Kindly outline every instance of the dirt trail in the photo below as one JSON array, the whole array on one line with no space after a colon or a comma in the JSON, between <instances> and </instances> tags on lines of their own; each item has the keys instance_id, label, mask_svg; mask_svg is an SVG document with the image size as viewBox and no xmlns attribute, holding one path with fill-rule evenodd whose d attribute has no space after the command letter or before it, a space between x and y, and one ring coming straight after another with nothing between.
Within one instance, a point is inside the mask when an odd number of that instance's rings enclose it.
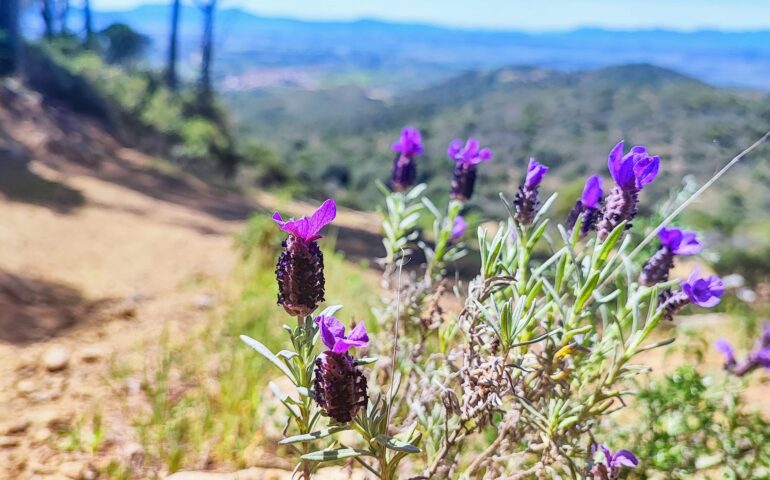
<instances>
[{"instance_id":1,"label":"dirt trail","mask_svg":"<svg viewBox=\"0 0 770 480\"><path fill-rule=\"evenodd\" d=\"M217 302L217 284L227 276L233 264L232 233L256 206L228 192L219 191L183 174L168 176L153 168L154 159L123 147L87 119L58 111L25 92L0 86L0 227L0 479L88 477L89 455L64 451L57 430L65 429L88 412L101 412L107 426L104 443L116 456L129 458L140 450L130 437L119 428L127 422L115 397L132 394L127 386L109 386L110 371L140 343L155 344L165 326L180 328L205 321Z\"/></svg>"}]
</instances>

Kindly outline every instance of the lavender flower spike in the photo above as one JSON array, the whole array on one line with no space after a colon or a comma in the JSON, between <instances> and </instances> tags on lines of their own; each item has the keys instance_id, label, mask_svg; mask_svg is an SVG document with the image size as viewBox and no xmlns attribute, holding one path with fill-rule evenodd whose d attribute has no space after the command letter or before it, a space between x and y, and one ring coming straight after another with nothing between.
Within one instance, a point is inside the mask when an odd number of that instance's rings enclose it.
<instances>
[{"instance_id":1,"label":"lavender flower spike","mask_svg":"<svg viewBox=\"0 0 770 480\"><path fill-rule=\"evenodd\" d=\"M639 281L641 285L650 286L667 281L669 278L669 272L673 268L675 255L693 255L698 253L702 250L702 245L698 240L695 232L686 231L676 228L662 228L658 235L661 245L657 252L647 261L642 270Z\"/></svg>"},{"instance_id":2,"label":"lavender flower spike","mask_svg":"<svg viewBox=\"0 0 770 480\"><path fill-rule=\"evenodd\" d=\"M491 160L492 156L491 150L487 148L480 149L478 140L472 137L467 140L464 147L461 140L457 139L453 140L450 144L447 152L448 156L456 162L450 193L450 197L456 200L464 202L469 200L473 194L476 178L476 171L477 165L485 161Z\"/></svg>"},{"instance_id":3,"label":"lavender flower spike","mask_svg":"<svg viewBox=\"0 0 770 480\"><path fill-rule=\"evenodd\" d=\"M368 400L366 379L362 373L355 365L355 361L348 352L352 348L362 348L368 346L369 340L363 321L357 324L346 337L344 325L332 316L319 316L315 320L319 326L322 341L329 349L317 358L314 383L314 398L327 415L339 423L348 423L353 419L360 408L366 406Z\"/></svg>"},{"instance_id":4,"label":"lavender flower spike","mask_svg":"<svg viewBox=\"0 0 770 480\"><path fill-rule=\"evenodd\" d=\"M601 178L597 175L593 175L587 179L581 198L578 200L567 218L567 226L569 230L573 229L580 214L583 214L583 220L581 228L581 236L587 235L590 231L594 229L601 210L601 204L603 193L601 185Z\"/></svg>"},{"instance_id":5,"label":"lavender flower spike","mask_svg":"<svg viewBox=\"0 0 770 480\"><path fill-rule=\"evenodd\" d=\"M720 303L721 297L724 291L724 285L722 280L718 277L714 275L702 278L698 278L699 270L694 270L687 281L682 283L682 289L670 295L661 306L667 319L672 320L674 315L682 308L690 303L705 308L710 308L715 306Z\"/></svg>"},{"instance_id":6,"label":"lavender flower spike","mask_svg":"<svg viewBox=\"0 0 770 480\"><path fill-rule=\"evenodd\" d=\"M728 340L724 339L718 339L714 345L716 350L723 354L725 357L724 368L729 370L733 368L737 363L734 350L732 346Z\"/></svg>"},{"instance_id":7,"label":"lavender flower spike","mask_svg":"<svg viewBox=\"0 0 770 480\"><path fill-rule=\"evenodd\" d=\"M636 216L638 203L638 196L643 187L651 183L658 174L660 160L658 156L650 156L644 146L635 146L627 154L623 155L624 142L620 141L612 150L608 157L608 167L612 177L616 184L607 197L603 216L598 226L599 237L604 240L613 229L623 221L629 222ZM627 228L631 228L629 223Z\"/></svg>"},{"instance_id":8,"label":"lavender flower spike","mask_svg":"<svg viewBox=\"0 0 770 480\"><path fill-rule=\"evenodd\" d=\"M725 355L725 359L724 368L737 376L743 376L761 367L770 370L770 323L765 322L763 326L763 332L754 347L745 360L737 362L734 351L731 345L724 339L717 340L715 344L716 349Z\"/></svg>"},{"instance_id":9,"label":"lavender flower spike","mask_svg":"<svg viewBox=\"0 0 770 480\"><path fill-rule=\"evenodd\" d=\"M455 218L452 228L450 238L451 240L456 241L463 237L467 228L467 224L462 216L458 215Z\"/></svg>"},{"instance_id":10,"label":"lavender flower spike","mask_svg":"<svg viewBox=\"0 0 770 480\"><path fill-rule=\"evenodd\" d=\"M629 450L619 450L614 453L604 445L598 445L604 456L603 463L597 462L591 470L591 475L594 480L613 480L619 478L621 471L624 467L629 468L636 468L639 462L636 456Z\"/></svg>"},{"instance_id":11,"label":"lavender flower spike","mask_svg":"<svg viewBox=\"0 0 770 480\"><path fill-rule=\"evenodd\" d=\"M550 168L532 159L530 159L525 180L514 197L514 208L515 206L514 220L523 225L531 225L537 212L540 201L538 195L539 187L545 174L546 174Z\"/></svg>"},{"instance_id":12,"label":"lavender flower spike","mask_svg":"<svg viewBox=\"0 0 770 480\"><path fill-rule=\"evenodd\" d=\"M283 231L290 235L283 243L283 251L279 257L276 267L276 276L279 289L278 302L292 316L304 317L314 311L324 298L325 279L323 269L323 255L316 241L321 237L319 231L336 217L336 203L330 198L320 206L310 218L304 217L284 221L279 212L274 213L273 218Z\"/></svg>"},{"instance_id":13,"label":"lavender flower spike","mask_svg":"<svg viewBox=\"0 0 770 480\"><path fill-rule=\"evenodd\" d=\"M423 146L420 131L414 128L408 126L403 128L399 141L393 144L391 149L397 153L393 164L393 168L391 178L391 186L396 191L404 191L410 188L415 183L416 177L416 170L415 157L423 153Z\"/></svg>"}]
</instances>

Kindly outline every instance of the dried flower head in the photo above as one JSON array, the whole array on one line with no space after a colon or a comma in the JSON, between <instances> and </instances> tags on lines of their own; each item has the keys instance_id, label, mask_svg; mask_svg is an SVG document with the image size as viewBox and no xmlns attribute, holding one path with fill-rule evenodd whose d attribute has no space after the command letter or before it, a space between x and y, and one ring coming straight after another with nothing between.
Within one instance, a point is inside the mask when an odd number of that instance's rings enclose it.
<instances>
[{"instance_id":1,"label":"dried flower head","mask_svg":"<svg viewBox=\"0 0 770 480\"><path fill-rule=\"evenodd\" d=\"M336 217L336 206L333 200L329 199L320 206L310 218L304 217L284 221L278 212L274 213L273 218L283 231L289 233L289 237L283 242L283 250L276 265L276 276L279 288L278 301L290 315L301 317L311 314L324 298L324 289L325 285L323 255L316 241L321 237L319 231Z\"/></svg>"},{"instance_id":2,"label":"dried flower head","mask_svg":"<svg viewBox=\"0 0 770 480\"><path fill-rule=\"evenodd\" d=\"M514 219L519 223L523 225L530 225L534 220L540 201L538 196L540 184L544 176L550 168L532 159L530 159L525 180L514 197L514 204L515 210Z\"/></svg>"},{"instance_id":3,"label":"dried flower head","mask_svg":"<svg viewBox=\"0 0 770 480\"><path fill-rule=\"evenodd\" d=\"M407 126L402 131L399 141L394 143L390 148L397 153L394 161L391 179L391 186L396 191L404 191L414 185L416 178L416 168L415 157L423 153L423 146L420 131L414 128Z\"/></svg>"},{"instance_id":4,"label":"dried flower head","mask_svg":"<svg viewBox=\"0 0 770 480\"><path fill-rule=\"evenodd\" d=\"M348 352L352 348L362 348L368 345L369 340L363 321L351 329L350 334L346 336L344 326L334 316L320 316L315 319L320 329L321 338L328 349L316 361L314 385L314 392L316 401L329 417L340 423L347 423L351 421L361 407L365 407L368 400L366 379L361 371L355 365L354 360Z\"/></svg>"},{"instance_id":5,"label":"dried flower head","mask_svg":"<svg viewBox=\"0 0 770 480\"><path fill-rule=\"evenodd\" d=\"M472 137L467 140L464 147L461 140L457 139L453 140L450 144L447 152L448 156L456 162L450 193L451 198L461 201L466 201L470 199L473 193L476 179L476 171L477 165L485 161L491 160L492 156L491 150L487 148L480 149L478 140Z\"/></svg>"},{"instance_id":6,"label":"dried flower head","mask_svg":"<svg viewBox=\"0 0 770 480\"><path fill-rule=\"evenodd\" d=\"M620 141L612 150L608 157L608 167L612 177L616 184L607 197L602 218L598 225L599 237L603 239L618 225L624 221L630 222L636 216L638 203L638 195L642 188L652 182L658 174L660 160L658 156L650 156L644 146L635 146L627 154L623 155L624 142Z\"/></svg>"}]
</instances>

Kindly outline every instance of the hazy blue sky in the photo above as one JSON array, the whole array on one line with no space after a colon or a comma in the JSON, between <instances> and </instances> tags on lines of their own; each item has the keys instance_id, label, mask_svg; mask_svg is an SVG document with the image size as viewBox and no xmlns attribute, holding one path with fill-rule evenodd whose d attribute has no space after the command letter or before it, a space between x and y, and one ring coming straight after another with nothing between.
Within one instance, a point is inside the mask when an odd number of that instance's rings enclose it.
<instances>
[{"instance_id":1,"label":"hazy blue sky","mask_svg":"<svg viewBox=\"0 0 770 480\"><path fill-rule=\"evenodd\" d=\"M530 30L562 30L586 26L596 26L628 29L657 27L687 30L705 28L736 30L770 28L770 0L331 0L220 0L223 7L236 6L267 16L284 16L308 19L356 19L364 17L396 21L413 21L465 27L504 28ZM143 3L162 3L158 0L91 0L98 9L122 9Z\"/></svg>"}]
</instances>

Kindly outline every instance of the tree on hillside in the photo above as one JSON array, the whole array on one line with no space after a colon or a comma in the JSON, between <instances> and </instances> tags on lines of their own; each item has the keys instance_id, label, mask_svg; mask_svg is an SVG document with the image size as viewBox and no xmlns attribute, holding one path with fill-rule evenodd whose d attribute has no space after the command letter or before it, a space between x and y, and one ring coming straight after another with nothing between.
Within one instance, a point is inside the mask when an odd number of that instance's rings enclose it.
<instances>
[{"instance_id":1,"label":"tree on hillside","mask_svg":"<svg viewBox=\"0 0 770 480\"><path fill-rule=\"evenodd\" d=\"M70 10L70 0L60 0L57 4L57 20L59 24L59 33L62 35L66 35L69 33L68 26L68 18Z\"/></svg>"},{"instance_id":2,"label":"tree on hillside","mask_svg":"<svg viewBox=\"0 0 770 480\"><path fill-rule=\"evenodd\" d=\"M15 71L18 60L19 33L18 24L19 4L19 0L2 0L0 3L0 75L6 75L11 74Z\"/></svg>"},{"instance_id":3,"label":"tree on hillside","mask_svg":"<svg viewBox=\"0 0 770 480\"><path fill-rule=\"evenodd\" d=\"M217 0L202 0L197 3L203 14L203 31L201 47L201 61L199 85L202 101L205 103L209 103L213 91L211 77L211 67L213 51L214 33L214 20Z\"/></svg>"},{"instance_id":4,"label":"tree on hillside","mask_svg":"<svg viewBox=\"0 0 770 480\"><path fill-rule=\"evenodd\" d=\"M171 26L170 31L169 46L165 76L165 80L168 87L173 90L177 90L178 82L176 67L178 51L178 32L181 7L181 0L173 0L172 5Z\"/></svg>"},{"instance_id":5,"label":"tree on hillside","mask_svg":"<svg viewBox=\"0 0 770 480\"><path fill-rule=\"evenodd\" d=\"M107 62L116 64L131 65L141 57L145 50L150 44L150 38L136 31L126 24L120 23L114 23L97 34Z\"/></svg>"},{"instance_id":6,"label":"tree on hillside","mask_svg":"<svg viewBox=\"0 0 770 480\"><path fill-rule=\"evenodd\" d=\"M86 41L86 45L92 45L93 39L93 34L92 15L91 4L90 0L83 0L83 8L84 22Z\"/></svg>"},{"instance_id":7,"label":"tree on hillside","mask_svg":"<svg viewBox=\"0 0 770 480\"><path fill-rule=\"evenodd\" d=\"M53 0L40 0L40 4L39 6L42 19L44 27L44 34L46 39L51 40L54 36L54 11Z\"/></svg>"}]
</instances>

